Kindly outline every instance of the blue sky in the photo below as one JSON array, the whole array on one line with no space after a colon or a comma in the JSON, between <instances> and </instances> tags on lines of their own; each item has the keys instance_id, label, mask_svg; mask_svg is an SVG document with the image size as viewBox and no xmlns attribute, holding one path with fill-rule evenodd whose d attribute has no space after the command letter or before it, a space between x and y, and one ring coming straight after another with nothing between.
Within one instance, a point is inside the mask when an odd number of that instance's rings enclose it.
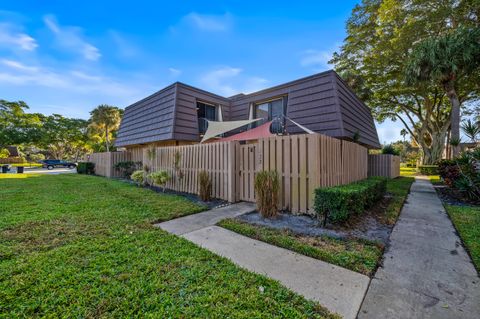
<instances>
[{"instance_id":1,"label":"blue sky","mask_svg":"<svg viewBox=\"0 0 480 319\"><path fill-rule=\"evenodd\" d=\"M103 103L124 107L175 81L181 81L226 96L254 91L332 68L327 62L345 37L345 22L357 1L301 1L297 2L267 1L236 1L224 2L176 1L164 4L160 1L31 1L3 1L0 7L0 99L27 101L33 112L56 113L71 117L88 118L90 110ZM400 123L377 124L381 142L399 139Z\"/></svg>"}]
</instances>

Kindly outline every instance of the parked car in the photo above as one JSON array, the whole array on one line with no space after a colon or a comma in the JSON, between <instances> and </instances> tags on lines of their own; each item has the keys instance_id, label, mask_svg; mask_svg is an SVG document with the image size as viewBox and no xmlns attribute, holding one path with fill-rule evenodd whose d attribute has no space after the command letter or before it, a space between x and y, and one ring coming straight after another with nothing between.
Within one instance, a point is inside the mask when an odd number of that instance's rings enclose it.
<instances>
[{"instance_id":1,"label":"parked car","mask_svg":"<svg viewBox=\"0 0 480 319\"><path fill-rule=\"evenodd\" d=\"M56 167L66 167L70 169L73 169L77 167L77 164L72 162L69 162L61 160L56 160L51 159L47 160L43 160L39 162L42 164L42 167L46 168L49 170L51 170Z\"/></svg>"}]
</instances>

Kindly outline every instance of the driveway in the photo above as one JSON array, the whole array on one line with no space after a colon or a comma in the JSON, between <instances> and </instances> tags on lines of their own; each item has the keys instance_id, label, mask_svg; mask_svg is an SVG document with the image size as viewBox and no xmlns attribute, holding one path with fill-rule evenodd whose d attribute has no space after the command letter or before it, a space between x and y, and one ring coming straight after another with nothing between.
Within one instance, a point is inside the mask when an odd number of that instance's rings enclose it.
<instances>
[{"instance_id":1,"label":"driveway","mask_svg":"<svg viewBox=\"0 0 480 319\"><path fill-rule=\"evenodd\" d=\"M25 167L24 173L29 174L49 174L53 175L64 174L77 173L77 169L59 168L55 168L51 170L49 170L45 168L33 168Z\"/></svg>"}]
</instances>

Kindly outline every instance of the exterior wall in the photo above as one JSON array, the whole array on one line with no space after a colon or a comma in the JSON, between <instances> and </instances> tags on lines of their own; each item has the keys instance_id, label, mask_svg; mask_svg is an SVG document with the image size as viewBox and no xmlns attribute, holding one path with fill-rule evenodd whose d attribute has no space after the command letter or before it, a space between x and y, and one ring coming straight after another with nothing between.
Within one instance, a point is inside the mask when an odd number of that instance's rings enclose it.
<instances>
[{"instance_id":1,"label":"exterior wall","mask_svg":"<svg viewBox=\"0 0 480 319\"><path fill-rule=\"evenodd\" d=\"M224 120L242 120L249 119L250 105L281 97L285 97L287 101L286 110L287 117L304 126L316 132L330 136L350 140L357 131L360 137L359 142L367 147L374 148L380 147L373 119L369 110L333 70L321 73L250 94L239 94L228 99L178 82L126 108L124 117L118 134L116 146L124 146L170 140L198 142L200 139L198 131L198 123L196 101L199 100L217 105L221 107ZM295 125L287 121L287 132L293 134L304 133Z\"/></svg>"},{"instance_id":2,"label":"exterior wall","mask_svg":"<svg viewBox=\"0 0 480 319\"><path fill-rule=\"evenodd\" d=\"M161 140L168 140L173 138L174 115L175 105L176 83L148 97L133 104L125 109L125 113L119 129L116 141L116 146L122 146L153 142Z\"/></svg>"},{"instance_id":3,"label":"exterior wall","mask_svg":"<svg viewBox=\"0 0 480 319\"><path fill-rule=\"evenodd\" d=\"M227 99L205 91L186 85L182 83L178 83L177 89L174 132L174 139L179 140L196 141L200 140L198 128L198 123L196 102L199 100L218 105L222 108L224 119L228 116L229 103L231 102Z\"/></svg>"},{"instance_id":4,"label":"exterior wall","mask_svg":"<svg viewBox=\"0 0 480 319\"><path fill-rule=\"evenodd\" d=\"M248 119L250 104L277 97L287 96L287 117L304 126L316 132L334 137L351 139L357 130L360 135L360 142L370 147L379 147L378 137L372 116L369 109L364 105L338 76L334 71L328 71L322 73L251 94L237 97L231 104L231 115L230 120ZM292 123L287 121L287 132L293 134L303 133L303 131Z\"/></svg>"},{"instance_id":5,"label":"exterior wall","mask_svg":"<svg viewBox=\"0 0 480 319\"><path fill-rule=\"evenodd\" d=\"M379 141L373 118L370 109L359 99L336 73L332 72L332 75L335 81L335 91L337 95L338 103L340 106L343 131L343 136L351 139L357 131L360 135L359 140L360 143L377 147L380 147Z\"/></svg>"}]
</instances>

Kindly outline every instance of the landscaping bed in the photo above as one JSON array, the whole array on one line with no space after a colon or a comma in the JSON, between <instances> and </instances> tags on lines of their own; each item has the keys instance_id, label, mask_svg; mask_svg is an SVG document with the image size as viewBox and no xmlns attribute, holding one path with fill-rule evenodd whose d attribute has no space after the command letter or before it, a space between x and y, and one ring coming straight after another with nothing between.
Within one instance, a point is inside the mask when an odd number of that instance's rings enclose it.
<instances>
[{"instance_id":1,"label":"landscaping bed","mask_svg":"<svg viewBox=\"0 0 480 319\"><path fill-rule=\"evenodd\" d=\"M0 284L0 311L3 317L162 317L179 318L242 317L247 318L279 316L293 318L336 318L317 303L307 300L270 279L241 269L230 262L179 237L171 235L152 226L153 222L164 221L198 212L205 208L178 196L160 194L125 183L94 176L68 174L64 175L50 175L0 180Z\"/></svg>"},{"instance_id":2,"label":"landscaping bed","mask_svg":"<svg viewBox=\"0 0 480 319\"><path fill-rule=\"evenodd\" d=\"M321 227L322 223L319 219L304 215L294 215L286 213L280 213L274 218L264 218L257 212L243 215L233 219L220 222L219 225L241 234L285 248L359 272L370 275L374 272L381 259L384 247L388 244L388 239L414 179L410 177L401 177L388 180L386 185L387 193L383 199L361 214L355 214L343 223L327 223L326 227Z\"/></svg>"}]
</instances>

